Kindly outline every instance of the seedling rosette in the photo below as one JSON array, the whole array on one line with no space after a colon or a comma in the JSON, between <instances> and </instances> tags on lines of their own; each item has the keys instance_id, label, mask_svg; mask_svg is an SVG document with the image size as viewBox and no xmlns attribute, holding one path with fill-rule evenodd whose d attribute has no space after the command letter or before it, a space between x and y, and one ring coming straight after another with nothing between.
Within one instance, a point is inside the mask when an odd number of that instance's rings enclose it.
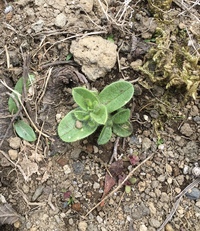
<instances>
[{"instance_id":1,"label":"seedling rosette","mask_svg":"<svg viewBox=\"0 0 200 231\"><path fill-rule=\"evenodd\" d=\"M72 90L72 94L75 102L77 103L78 107L67 114L61 121L58 126L58 134L61 139L66 142L73 142L84 138L94 133L98 126L103 126L102 130L98 139L98 144L103 144L107 143L110 139L113 133L119 136L124 137L129 136L132 132L132 127L129 121L130 115L130 109L121 108L132 98L134 91L132 84L128 82L124 81L117 81L105 87L100 93L89 90L82 87L77 87Z\"/></svg>"}]
</instances>

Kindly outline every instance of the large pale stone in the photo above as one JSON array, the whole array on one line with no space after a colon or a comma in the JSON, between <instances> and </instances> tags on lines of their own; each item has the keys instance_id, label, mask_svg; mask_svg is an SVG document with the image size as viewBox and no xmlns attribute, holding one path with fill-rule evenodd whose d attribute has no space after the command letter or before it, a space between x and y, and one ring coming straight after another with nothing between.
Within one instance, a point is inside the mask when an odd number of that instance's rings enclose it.
<instances>
[{"instance_id":1,"label":"large pale stone","mask_svg":"<svg viewBox=\"0 0 200 231\"><path fill-rule=\"evenodd\" d=\"M85 75L91 80L96 80L97 78L104 77L106 74L108 72L113 68L116 62L117 53L116 51L117 47L113 42L106 40L99 36L88 36L77 41L73 41L71 45L70 51L73 55L74 56L74 60L81 65L82 65L82 70Z\"/></svg>"}]
</instances>

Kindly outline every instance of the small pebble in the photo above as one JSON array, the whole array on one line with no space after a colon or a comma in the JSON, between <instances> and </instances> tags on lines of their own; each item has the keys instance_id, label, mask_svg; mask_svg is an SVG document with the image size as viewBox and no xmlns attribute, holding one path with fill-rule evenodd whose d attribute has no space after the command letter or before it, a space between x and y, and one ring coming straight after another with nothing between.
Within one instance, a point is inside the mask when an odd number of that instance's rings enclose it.
<instances>
[{"instance_id":1,"label":"small pebble","mask_svg":"<svg viewBox=\"0 0 200 231\"><path fill-rule=\"evenodd\" d=\"M67 174L71 173L71 170L69 165L64 165L63 168L65 175L69 175Z\"/></svg>"},{"instance_id":2,"label":"small pebble","mask_svg":"<svg viewBox=\"0 0 200 231\"><path fill-rule=\"evenodd\" d=\"M8 154L11 159L12 160L16 160L18 157L18 151L16 150L10 149L8 152Z\"/></svg>"},{"instance_id":3,"label":"small pebble","mask_svg":"<svg viewBox=\"0 0 200 231\"><path fill-rule=\"evenodd\" d=\"M191 191L186 193L186 197L187 197L192 200L196 200L200 198L200 190L198 188L194 188L192 189L191 190Z\"/></svg>"},{"instance_id":4,"label":"small pebble","mask_svg":"<svg viewBox=\"0 0 200 231\"><path fill-rule=\"evenodd\" d=\"M165 231L174 231L174 230L170 224L167 224L165 227Z\"/></svg>"},{"instance_id":5,"label":"small pebble","mask_svg":"<svg viewBox=\"0 0 200 231\"><path fill-rule=\"evenodd\" d=\"M93 189L99 189L100 188L100 184L96 182L94 182L93 187Z\"/></svg>"},{"instance_id":6,"label":"small pebble","mask_svg":"<svg viewBox=\"0 0 200 231\"><path fill-rule=\"evenodd\" d=\"M13 139L13 137L9 139L9 146L14 149L16 149L20 148L21 140L19 137L14 137Z\"/></svg>"},{"instance_id":7,"label":"small pebble","mask_svg":"<svg viewBox=\"0 0 200 231\"><path fill-rule=\"evenodd\" d=\"M145 137L142 141L142 150L144 151L148 151L146 150L150 149L152 142L149 138Z\"/></svg>"},{"instance_id":8,"label":"small pebble","mask_svg":"<svg viewBox=\"0 0 200 231\"><path fill-rule=\"evenodd\" d=\"M156 228L159 228L161 224L158 220L152 217L152 218L149 219L149 221L150 225Z\"/></svg>"},{"instance_id":9,"label":"small pebble","mask_svg":"<svg viewBox=\"0 0 200 231\"><path fill-rule=\"evenodd\" d=\"M143 224L141 226L140 224L139 231L147 231L148 230L146 226Z\"/></svg>"},{"instance_id":10,"label":"small pebble","mask_svg":"<svg viewBox=\"0 0 200 231\"><path fill-rule=\"evenodd\" d=\"M75 164L74 162L72 166L73 166L74 173L77 174L82 174L82 173L84 169L84 164L81 162L75 162Z\"/></svg>"},{"instance_id":11,"label":"small pebble","mask_svg":"<svg viewBox=\"0 0 200 231\"><path fill-rule=\"evenodd\" d=\"M183 170L183 174L187 175L189 171L189 166L188 165L184 165Z\"/></svg>"},{"instance_id":12,"label":"small pebble","mask_svg":"<svg viewBox=\"0 0 200 231\"><path fill-rule=\"evenodd\" d=\"M196 122L198 124L200 124L200 116L196 116L193 118L194 122Z\"/></svg>"},{"instance_id":13,"label":"small pebble","mask_svg":"<svg viewBox=\"0 0 200 231\"><path fill-rule=\"evenodd\" d=\"M61 28L65 26L67 19L66 15L63 13L61 13L57 15L55 20L55 24L56 26Z\"/></svg>"},{"instance_id":14,"label":"small pebble","mask_svg":"<svg viewBox=\"0 0 200 231\"><path fill-rule=\"evenodd\" d=\"M32 197L32 201L36 201L38 197L42 194L44 187L45 186L41 185L35 190L35 192Z\"/></svg>"},{"instance_id":15,"label":"small pebble","mask_svg":"<svg viewBox=\"0 0 200 231\"><path fill-rule=\"evenodd\" d=\"M80 221L78 225L78 227L79 231L86 231L87 230L87 226L88 226L86 222L84 221Z\"/></svg>"},{"instance_id":16,"label":"small pebble","mask_svg":"<svg viewBox=\"0 0 200 231\"><path fill-rule=\"evenodd\" d=\"M180 130L180 132L184 135L189 137L190 136L194 133L193 129L189 126L191 125L187 123L184 123Z\"/></svg>"},{"instance_id":17,"label":"small pebble","mask_svg":"<svg viewBox=\"0 0 200 231\"><path fill-rule=\"evenodd\" d=\"M102 223L103 221L103 219L99 216L96 217L96 218L98 222L98 223Z\"/></svg>"}]
</instances>

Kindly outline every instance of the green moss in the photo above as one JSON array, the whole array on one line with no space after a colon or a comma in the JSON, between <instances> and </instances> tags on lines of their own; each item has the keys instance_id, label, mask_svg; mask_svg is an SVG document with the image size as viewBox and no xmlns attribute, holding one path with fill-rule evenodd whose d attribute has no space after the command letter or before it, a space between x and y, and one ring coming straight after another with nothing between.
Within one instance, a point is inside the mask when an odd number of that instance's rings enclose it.
<instances>
[{"instance_id":1,"label":"green moss","mask_svg":"<svg viewBox=\"0 0 200 231\"><path fill-rule=\"evenodd\" d=\"M168 32L158 28L157 31L156 46L151 48L147 54L145 58L146 62L144 64L140 69L141 71L151 79L151 81L155 83L165 87L167 89L172 86L176 86L178 88L186 88L186 96L191 96L194 98L196 98L197 89L200 83L200 73L199 56L191 55L188 50L188 46L182 46L185 44L180 44L177 42L171 42L170 37L170 31Z\"/></svg>"}]
</instances>

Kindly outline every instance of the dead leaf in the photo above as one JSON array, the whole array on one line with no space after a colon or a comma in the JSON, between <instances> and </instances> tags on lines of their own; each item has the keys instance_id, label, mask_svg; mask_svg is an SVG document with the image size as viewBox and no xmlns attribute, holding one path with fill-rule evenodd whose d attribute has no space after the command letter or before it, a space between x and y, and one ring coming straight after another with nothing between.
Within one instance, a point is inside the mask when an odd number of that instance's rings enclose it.
<instances>
[{"instance_id":1,"label":"dead leaf","mask_svg":"<svg viewBox=\"0 0 200 231\"><path fill-rule=\"evenodd\" d=\"M20 217L12 207L10 204L6 203L5 204L1 204L0 207L0 223L3 224L12 224L19 220Z\"/></svg>"},{"instance_id":2,"label":"dead leaf","mask_svg":"<svg viewBox=\"0 0 200 231\"><path fill-rule=\"evenodd\" d=\"M110 176L110 174L106 173L105 180L104 190L102 198L103 199L109 192L116 183L117 182L115 177ZM100 205L100 206L104 206L104 200Z\"/></svg>"},{"instance_id":3,"label":"dead leaf","mask_svg":"<svg viewBox=\"0 0 200 231\"><path fill-rule=\"evenodd\" d=\"M122 160L118 160L114 162L113 162L109 168L109 171L113 177L117 177L117 176L121 175L124 169L123 164L123 160L121 159Z\"/></svg>"},{"instance_id":4,"label":"dead leaf","mask_svg":"<svg viewBox=\"0 0 200 231\"><path fill-rule=\"evenodd\" d=\"M109 173L106 173L105 180L104 190L103 194L102 199L107 195L112 188L117 182L117 178L122 175L124 169L123 164L123 160L118 160L114 162L113 162L109 168ZM103 201L100 206L103 206L104 205L104 201Z\"/></svg>"}]
</instances>

